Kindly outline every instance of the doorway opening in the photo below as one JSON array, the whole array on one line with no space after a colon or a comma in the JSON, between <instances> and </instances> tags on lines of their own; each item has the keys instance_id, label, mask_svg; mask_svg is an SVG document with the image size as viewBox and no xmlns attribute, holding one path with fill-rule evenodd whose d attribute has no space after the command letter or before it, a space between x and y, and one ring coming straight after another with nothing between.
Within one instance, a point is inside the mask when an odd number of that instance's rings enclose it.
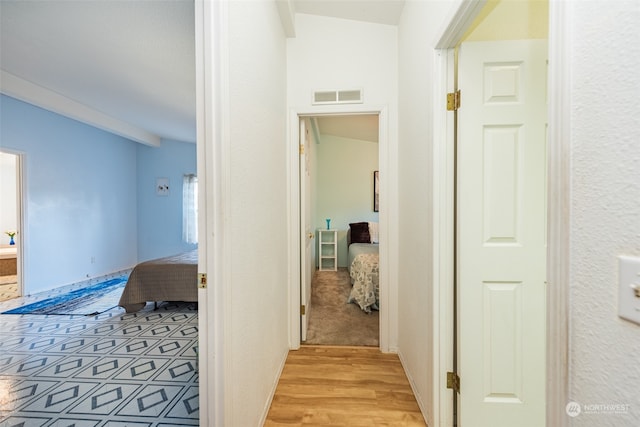
<instances>
[{"instance_id":1,"label":"doorway opening","mask_svg":"<svg viewBox=\"0 0 640 427\"><path fill-rule=\"evenodd\" d=\"M323 345L379 346L379 225L379 114L301 116L300 121L300 140L302 145L300 163L301 281L301 302L305 312L301 317L301 339L304 344Z\"/></svg>"},{"instance_id":2,"label":"doorway opening","mask_svg":"<svg viewBox=\"0 0 640 427\"><path fill-rule=\"evenodd\" d=\"M311 299L311 281L319 267L321 258L333 268L329 271L317 271L340 276L347 292L340 303L352 310L362 311L359 305L347 303L351 291L347 237L351 223L378 223L378 307L377 315L378 339L377 346L384 352L389 352L390 314L388 279L389 274L388 239L388 204L385 174L389 167L386 108L373 109L355 106L333 106L320 112L293 110L290 116L289 184L291 221L290 228L290 246L292 254L290 292L290 347L295 350L307 341L306 330L314 309ZM377 139L350 134L334 135L333 127L346 128L350 121L352 129L359 123L368 122L369 133L377 134ZM374 212L374 173L378 173L378 212ZM364 147L370 160L358 159L356 147ZM324 171L318 176L318 160L326 157ZM341 150L351 151L354 157L349 160ZM309 171L308 183L305 182L305 170ZM377 125L377 131L371 128L371 124ZM303 155L305 148L310 156ZM320 133L327 133L324 140ZM330 232L326 233L328 221ZM362 315L369 316L363 310ZM312 183L313 174L316 182ZM330 242L335 238L335 244Z\"/></svg>"},{"instance_id":3,"label":"doorway opening","mask_svg":"<svg viewBox=\"0 0 640 427\"><path fill-rule=\"evenodd\" d=\"M439 322L441 348L439 354L441 371L459 375L459 389L455 391L446 385L446 375L441 376L438 407L440 422L457 426L460 419L464 425L471 419L479 425L502 425L481 405L497 407L503 405L500 419L507 425L538 425L544 418L545 396L545 291L546 219L548 207L546 201L547 148L546 75L546 50L541 58L532 56L520 59L512 55L479 60L479 79L471 84L456 73L468 73L473 43L498 43L501 49L514 40L536 40L546 48L548 35L548 5L544 2L536 3L542 10L533 17L528 3L492 2L483 9L483 2L472 2L456 14L439 42L439 62L442 78L438 85L446 92L462 91L460 113L436 113L435 122L443 123L441 132L435 131L441 146L436 149L436 160L456 171L444 178L436 192L442 216L447 218L448 233L455 234L455 249L442 239L439 244L440 264L455 266L452 270L441 270L439 299L442 309ZM504 262L506 255L501 256L503 267L489 273L479 271L491 263L482 251L499 251L536 246L535 255L537 268L518 269L515 262ZM517 107L535 97L540 98L544 111L537 115L534 125L514 116ZM489 118L471 111L472 90L479 91L480 105L498 108L509 105L508 112ZM527 328L532 325L536 330L535 366L523 366L532 360L532 352L523 352L521 336L534 337ZM499 25L505 12L513 22L516 15L526 20L542 18L542 25L523 25L504 28ZM533 92L524 93L522 84L533 75L539 77ZM536 220L536 231L533 245L528 236L529 226L525 214ZM545 34L512 35L504 33L516 30L541 31ZM518 418L516 412L527 406L536 416ZM469 162L478 164L476 177L469 176ZM495 53L499 49L486 45L478 50L482 53ZM537 71L524 70L524 64L534 60ZM477 325L489 325L488 329L469 332ZM471 149L464 142L465 137L474 139ZM505 9L523 7L519 15ZM458 189L454 202L446 197ZM528 132L531 127L537 128L535 136ZM480 411L492 420L479 418ZM528 294L533 287L536 293L535 298ZM473 365L469 358L484 362ZM477 253L470 250L479 242ZM536 309L527 306L536 300ZM525 52L520 45L517 54ZM523 404L523 389L527 405ZM477 293L470 298L470 290ZM468 128L470 121L474 130Z\"/></svg>"},{"instance_id":4,"label":"doorway opening","mask_svg":"<svg viewBox=\"0 0 640 427\"><path fill-rule=\"evenodd\" d=\"M0 229L2 233L0 243L0 301L5 301L19 297L23 295L22 266L23 237L22 232L22 155L16 154L0 150L0 192L3 202L0 211Z\"/></svg>"}]
</instances>

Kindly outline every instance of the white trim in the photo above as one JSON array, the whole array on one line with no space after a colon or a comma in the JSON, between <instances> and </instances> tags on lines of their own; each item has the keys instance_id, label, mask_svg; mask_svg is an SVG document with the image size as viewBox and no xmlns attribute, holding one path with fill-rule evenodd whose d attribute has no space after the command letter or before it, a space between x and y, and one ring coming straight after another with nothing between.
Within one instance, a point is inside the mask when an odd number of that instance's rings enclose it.
<instances>
[{"instance_id":1,"label":"white trim","mask_svg":"<svg viewBox=\"0 0 640 427\"><path fill-rule=\"evenodd\" d=\"M300 279L300 264L299 259L301 255L300 232L300 214L299 151L299 114L294 110L290 110L288 117L288 127L290 131L288 140L287 159L287 206L289 230L288 256L289 264L289 334L289 348L295 350L299 349L301 344L300 303L301 298Z\"/></svg>"},{"instance_id":2,"label":"white trim","mask_svg":"<svg viewBox=\"0 0 640 427\"><path fill-rule=\"evenodd\" d=\"M434 64L434 182L433 194L434 210L433 236L434 254L433 264L434 278L434 296L433 300L434 320L434 346L433 363L434 375L433 406L432 410L434 426L453 426L453 403L452 390L446 388L446 372L452 370L453 354L453 265L454 259L453 224L454 208L453 204L454 184L454 131L453 114L445 110L446 94L455 90L455 77L454 50L473 21L483 8L487 0L462 0L452 14L436 44Z\"/></svg>"},{"instance_id":3,"label":"white trim","mask_svg":"<svg viewBox=\"0 0 640 427\"><path fill-rule=\"evenodd\" d=\"M229 263L226 237L229 233L228 217L229 177L228 165L224 162L229 150L229 128L228 109L225 104L228 100L228 63L227 28L228 16L227 3L195 0L195 15L197 132L197 156L199 183L199 263L198 267L199 273L209 273L207 288L198 290L199 310L199 327L200 425L221 426L232 424L231 401L232 397L229 377L230 365L229 351L231 338L229 331L230 310L225 310L229 305Z\"/></svg>"},{"instance_id":4,"label":"white trim","mask_svg":"<svg viewBox=\"0 0 640 427\"><path fill-rule=\"evenodd\" d=\"M434 425L453 426L453 406L452 391L446 388L446 372L453 369L453 251L453 227L454 161L453 114L446 112L446 93L454 91L453 71L455 66L453 49L436 50L434 62L434 137L433 178L434 217L433 230L434 255L433 266L434 275L433 300L433 313L434 329L433 333L434 349L438 349L433 358L434 380L433 387L434 405L432 410Z\"/></svg>"},{"instance_id":5,"label":"white trim","mask_svg":"<svg viewBox=\"0 0 640 427\"><path fill-rule=\"evenodd\" d=\"M487 0L461 0L449 19L444 21L447 25L438 38L434 48L439 49L447 49L455 47L461 40L467 30L481 11L487 2Z\"/></svg>"},{"instance_id":6,"label":"white trim","mask_svg":"<svg viewBox=\"0 0 640 427\"><path fill-rule=\"evenodd\" d=\"M79 102L20 78L3 70L0 70L0 92L6 95L92 126L137 142L156 147L160 146L160 136L103 113Z\"/></svg>"},{"instance_id":7,"label":"white trim","mask_svg":"<svg viewBox=\"0 0 640 427\"><path fill-rule=\"evenodd\" d=\"M26 216L27 212L27 190L26 179L27 179L25 158L26 154L22 153L16 153L17 196L17 222L18 230L20 234L18 243L17 254L17 287L19 296L25 296L25 271L26 273L25 265L24 250L26 239L28 235Z\"/></svg>"},{"instance_id":8,"label":"white trim","mask_svg":"<svg viewBox=\"0 0 640 427\"><path fill-rule=\"evenodd\" d=\"M549 42L548 103L549 130L548 141L548 228L547 269L547 298L546 425L562 427L570 424L564 410L569 398L569 322L570 200L570 124L571 120L570 105L570 94L571 80L570 59L571 21L567 3L563 0L549 0Z\"/></svg>"},{"instance_id":9,"label":"white trim","mask_svg":"<svg viewBox=\"0 0 640 427\"><path fill-rule=\"evenodd\" d=\"M289 311L289 344L291 349L298 349L300 345L300 270L299 261L300 253L299 176L298 125L300 117L311 116L334 115L379 114L379 169L382 176L398 172L391 169L389 158L389 131L387 107L331 105L290 109L288 120L289 131L287 165L287 181L289 238L288 253L290 262L289 271ZM391 335L391 320L398 315L392 311L396 306L397 292L393 293L390 287L390 272L397 270L390 255L393 251L392 245L389 219L390 197L381 197L379 218L380 230L380 241L389 242L380 246L380 350L384 352L397 351L389 343L393 341ZM389 194L389 179L383 178L380 183L381 194Z\"/></svg>"},{"instance_id":10,"label":"white trim","mask_svg":"<svg viewBox=\"0 0 640 427\"><path fill-rule=\"evenodd\" d=\"M295 6L292 0L275 0L278 12L283 30L287 38L293 38L296 36L295 23Z\"/></svg>"}]
</instances>

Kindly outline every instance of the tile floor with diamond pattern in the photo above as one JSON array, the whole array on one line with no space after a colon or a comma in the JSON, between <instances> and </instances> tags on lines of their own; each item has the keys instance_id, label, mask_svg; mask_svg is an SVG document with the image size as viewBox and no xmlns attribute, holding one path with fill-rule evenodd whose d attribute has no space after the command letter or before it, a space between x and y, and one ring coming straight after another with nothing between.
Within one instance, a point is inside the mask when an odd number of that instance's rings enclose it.
<instances>
[{"instance_id":1,"label":"tile floor with diamond pattern","mask_svg":"<svg viewBox=\"0 0 640 427\"><path fill-rule=\"evenodd\" d=\"M198 323L197 306L192 303L177 304L161 303L156 311L150 303L141 312L128 314L118 307L94 317L80 316L0 315L0 427L99 426L115 427L172 426L198 425L199 405L197 362ZM0 303L0 312L21 304L19 300Z\"/></svg>"}]
</instances>

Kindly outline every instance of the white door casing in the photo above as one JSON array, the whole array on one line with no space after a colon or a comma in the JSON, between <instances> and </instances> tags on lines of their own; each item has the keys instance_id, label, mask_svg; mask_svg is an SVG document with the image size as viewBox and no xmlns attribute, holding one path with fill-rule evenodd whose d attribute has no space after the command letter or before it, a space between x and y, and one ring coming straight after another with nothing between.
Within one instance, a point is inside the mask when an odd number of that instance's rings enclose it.
<instances>
[{"instance_id":1,"label":"white door casing","mask_svg":"<svg viewBox=\"0 0 640 427\"><path fill-rule=\"evenodd\" d=\"M545 423L545 337L546 190L546 40L510 41L463 43L460 48L458 69L459 87L462 91L458 130L458 265L460 412L462 427L539 426Z\"/></svg>"},{"instance_id":2,"label":"white door casing","mask_svg":"<svg viewBox=\"0 0 640 427\"><path fill-rule=\"evenodd\" d=\"M388 255L397 251L397 239L396 224L391 224L389 219L394 217L395 206L392 202L395 196L386 190L395 186L396 166L390 159L392 151L388 141L389 114L386 106L356 105L330 105L326 106L305 108L291 108L289 117L288 160L287 158L288 170L287 174L290 223L289 234L289 246L292 256L290 266L290 322L290 349L299 349L301 336L300 319L301 285L299 279L301 277L300 264L295 255L302 252L300 234L300 194L299 163L301 158L298 153L299 137L300 133L299 122L300 118L328 115L379 114L379 171L384 178L380 183L379 238L386 243L380 247L380 348L382 352L397 351L397 313L394 309L397 305L397 291L389 286L391 276L395 277L397 273L397 259Z\"/></svg>"},{"instance_id":3,"label":"white door casing","mask_svg":"<svg viewBox=\"0 0 640 427\"><path fill-rule=\"evenodd\" d=\"M300 230L301 248L300 259L301 305L305 307L301 312L301 340L306 342L311 302L311 288L312 272L315 268L312 258L312 242L314 235L311 229L311 193L309 132L305 120L301 118L299 122L300 129L299 140L301 145L299 166L300 172Z\"/></svg>"}]
</instances>

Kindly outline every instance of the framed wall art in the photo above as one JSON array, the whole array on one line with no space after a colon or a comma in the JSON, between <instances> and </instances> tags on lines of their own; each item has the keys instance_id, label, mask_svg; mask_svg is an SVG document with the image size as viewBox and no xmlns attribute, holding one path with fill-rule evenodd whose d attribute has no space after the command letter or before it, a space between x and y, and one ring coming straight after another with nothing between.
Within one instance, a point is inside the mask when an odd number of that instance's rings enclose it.
<instances>
[{"instance_id":1,"label":"framed wall art","mask_svg":"<svg viewBox=\"0 0 640 427\"><path fill-rule=\"evenodd\" d=\"M380 189L379 182L379 171L374 171L373 176L373 211L375 212L379 212L379 187Z\"/></svg>"}]
</instances>

